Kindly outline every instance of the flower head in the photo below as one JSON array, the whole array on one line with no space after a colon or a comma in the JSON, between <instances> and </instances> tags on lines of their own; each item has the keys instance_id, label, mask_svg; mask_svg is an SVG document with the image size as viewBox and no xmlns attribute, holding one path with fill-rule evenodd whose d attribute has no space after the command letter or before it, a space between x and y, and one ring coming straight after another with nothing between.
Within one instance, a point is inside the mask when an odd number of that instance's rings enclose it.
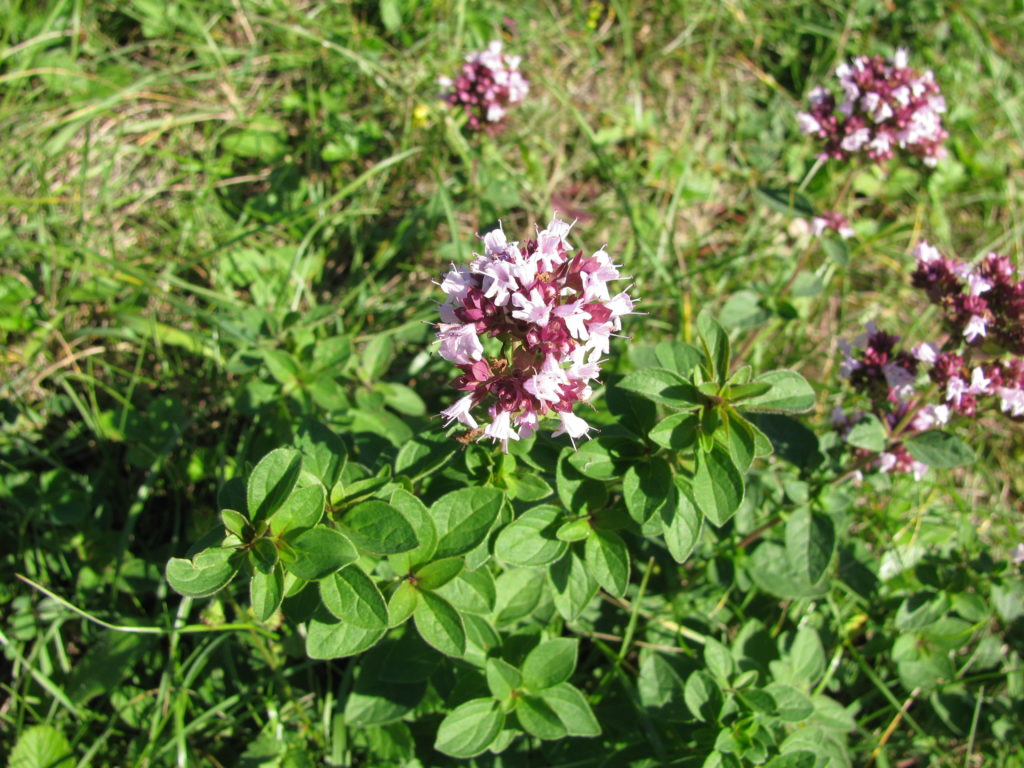
<instances>
[{"instance_id":1,"label":"flower head","mask_svg":"<svg viewBox=\"0 0 1024 768\"><path fill-rule=\"evenodd\" d=\"M454 79L445 77L439 79L439 83L445 92L442 96L452 106L461 107L467 116L467 128L473 132L485 130L494 134L499 130L509 107L521 102L528 92L530 86L518 69L521 57L508 55L502 52L502 42L492 40L487 49L467 55L460 72Z\"/></svg>"},{"instance_id":2,"label":"flower head","mask_svg":"<svg viewBox=\"0 0 1024 768\"><path fill-rule=\"evenodd\" d=\"M815 136L823 142L822 157L844 160L854 157L865 157L872 162L883 164L899 150L921 158L925 165L933 167L947 155L943 143L948 135L942 125L941 116L947 109L932 72L919 73L907 64L908 54L900 48L891 59L861 56L836 68L836 75L843 99L839 102L828 89L818 85L809 93L810 111L796 115L801 133Z\"/></svg>"},{"instance_id":3,"label":"flower head","mask_svg":"<svg viewBox=\"0 0 1024 768\"><path fill-rule=\"evenodd\" d=\"M567 239L571 225L556 218L525 245L508 241L501 228L483 235L484 255L477 255L468 268L454 265L439 285L448 298L440 307L441 322L438 326L441 356L457 365L461 372L452 384L467 395L441 413L447 425L455 421L475 429L479 426L470 411L477 407L485 408L490 420L480 434L503 444L533 435L543 417L556 414L560 423L554 434L568 434L572 440L587 436L592 428L572 411L575 402L588 401L593 391L589 383L599 377L601 356L608 352L610 336L621 328L622 318L634 312L635 301L626 290L612 295L606 283L619 278L618 269L603 249L592 254L574 253ZM501 354L487 356L483 341L493 338L500 342Z\"/></svg>"}]
</instances>

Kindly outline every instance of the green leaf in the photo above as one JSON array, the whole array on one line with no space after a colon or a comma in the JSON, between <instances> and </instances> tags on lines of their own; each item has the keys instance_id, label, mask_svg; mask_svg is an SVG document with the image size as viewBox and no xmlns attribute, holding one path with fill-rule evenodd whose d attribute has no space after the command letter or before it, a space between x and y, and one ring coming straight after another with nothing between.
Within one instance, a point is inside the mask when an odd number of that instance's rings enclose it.
<instances>
[{"instance_id":1,"label":"green leaf","mask_svg":"<svg viewBox=\"0 0 1024 768\"><path fill-rule=\"evenodd\" d=\"M419 543L414 528L399 510L382 501L370 500L359 504L344 513L340 520L341 529L357 547L377 555L395 554L408 551L417 547Z\"/></svg>"},{"instance_id":2,"label":"green leaf","mask_svg":"<svg viewBox=\"0 0 1024 768\"><path fill-rule=\"evenodd\" d=\"M585 540L591 535L593 528L589 517L581 517L576 519L567 521L560 525L556 531L556 537L560 542L568 543Z\"/></svg>"},{"instance_id":3,"label":"green leaf","mask_svg":"<svg viewBox=\"0 0 1024 768\"><path fill-rule=\"evenodd\" d=\"M608 494L605 483L584 477L572 464L572 457L575 452L570 448L565 448L560 455L556 468L556 487L559 498L567 510L574 514L579 514L595 508L601 507L607 502Z\"/></svg>"},{"instance_id":4,"label":"green leaf","mask_svg":"<svg viewBox=\"0 0 1024 768\"><path fill-rule=\"evenodd\" d=\"M678 374L665 369L651 368L630 373L617 384L619 388L636 393L652 401L674 408L689 410L699 407L703 400L691 382Z\"/></svg>"},{"instance_id":5,"label":"green leaf","mask_svg":"<svg viewBox=\"0 0 1024 768\"><path fill-rule=\"evenodd\" d=\"M336 618L325 608L321 606L310 620L306 637L306 654L313 659L334 659L356 655L374 646L384 635L384 630L367 630Z\"/></svg>"},{"instance_id":6,"label":"green leaf","mask_svg":"<svg viewBox=\"0 0 1024 768\"><path fill-rule=\"evenodd\" d=\"M287 388L293 387L301 370L298 363L292 355L280 349L262 349L262 356L272 377L280 384Z\"/></svg>"},{"instance_id":7,"label":"green leaf","mask_svg":"<svg viewBox=\"0 0 1024 768\"><path fill-rule=\"evenodd\" d=\"M811 218L815 215L813 206L805 196L794 187L780 188L757 187L756 194L760 202L777 212L790 217L805 219Z\"/></svg>"},{"instance_id":8,"label":"green leaf","mask_svg":"<svg viewBox=\"0 0 1024 768\"><path fill-rule=\"evenodd\" d=\"M509 699L512 695L522 684L522 678L520 672L512 665L500 658L488 658L486 662L485 671L488 687L495 698L501 700Z\"/></svg>"},{"instance_id":9,"label":"green leaf","mask_svg":"<svg viewBox=\"0 0 1024 768\"><path fill-rule=\"evenodd\" d=\"M474 570L463 569L456 578L439 588L439 593L455 606L460 612L483 615L488 615L493 611L496 603L496 587L494 577L488 567L480 567Z\"/></svg>"},{"instance_id":10,"label":"green leaf","mask_svg":"<svg viewBox=\"0 0 1024 768\"><path fill-rule=\"evenodd\" d=\"M212 595L228 584L236 573L237 569L231 560L236 550L225 548L210 548L199 553L191 560L179 558L171 558L168 562L165 575L172 588L184 597L200 598Z\"/></svg>"},{"instance_id":11,"label":"green leaf","mask_svg":"<svg viewBox=\"0 0 1024 768\"><path fill-rule=\"evenodd\" d=\"M522 727L529 733L538 738L548 740L562 738L567 735L567 731L555 710L541 697L522 694L515 699L515 711Z\"/></svg>"},{"instance_id":12,"label":"green leaf","mask_svg":"<svg viewBox=\"0 0 1024 768\"><path fill-rule=\"evenodd\" d=\"M735 670L735 664L728 648L713 637L706 637L703 653L705 668L718 680L727 684Z\"/></svg>"},{"instance_id":13,"label":"green leaf","mask_svg":"<svg viewBox=\"0 0 1024 768\"><path fill-rule=\"evenodd\" d=\"M703 517L697 507L688 483L682 478L676 477L677 490L675 507L666 505L662 509L663 535L672 558L681 564L688 559L699 541L703 523Z\"/></svg>"},{"instance_id":14,"label":"green leaf","mask_svg":"<svg viewBox=\"0 0 1024 768\"><path fill-rule=\"evenodd\" d=\"M442 653L459 658L466 653L466 635L462 617L447 600L431 591L419 591L419 599L413 614L414 623L423 640Z\"/></svg>"},{"instance_id":15,"label":"green leaf","mask_svg":"<svg viewBox=\"0 0 1024 768\"><path fill-rule=\"evenodd\" d=\"M719 432L716 437L723 432L725 438L723 443L738 470L743 473L749 469L757 452L757 439L754 427L733 408L728 408L725 412L725 418L724 429Z\"/></svg>"},{"instance_id":16,"label":"green leaf","mask_svg":"<svg viewBox=\"0 0 1024 768\"><path fill-rule=\"evenodd\" d=\"M902 442L914 459L934 468L948 468L962 466L974 463L975 455L972 449L958 437L949 433L938 430L931 430L906 439Z\"/></svg>"},{"instance_id":17,"label":"green leaf","mask_svg":"<svg viewBox=\"0 0 1024 768\"><path fill-rule=\"evenodd\" d=\"M318 483L306 487L294 490L284 501L278 509L269 519L271 533L275 536L279 536L292 530L303 528L310 528L317 524L322 518L326 501L326 492L323 486Z\"/></svg>"},{"instance_id":18,"label":"green leaf","mask_svg":"<svg viewBox=\"0 0 1024 768\"><path fill-rule=\"evenodd\" d=\"M741 503L744 493L743 479L728 453L719 445L715 445L710 453L697 453L695 470L692 485L694 499L701 512L714 524L720 527L729 520Z\"/></svg>"},{"instance_id":19,"label":"green leaf","mask_svg":"<svg viewBox=\"0 0 1024 768\"><path fill-rule=\"evenodd\" d=\"M553 505L542 505L530 509L500 531L494 542L494 555L498 560L511 565L537 567L547 565L561 558L566 549L566 543L557 539L554 535L563 519L563 512Z\"/></svg>"},{"instance_id":20,"label":"green leaf","mask_svg":"<svg viewBox=\"0 0 1024 768\"><path fill-rule=\"evenodd\" d=\"M844 240L829 235L825 235L820 238L820 244L827 257L839 267L846 267L849 263L849 248Z\"/></svg>"},{"instance_id":21,"label":"green leaf","mask_svg":"<svg viewBox=\"0 0 1024 768\"><path fill-rule=\"evenodd\" d=\"M412 527L419 543L415 548L390 559L395 569L403 574L410 572L414 566L427 562L433 557L437 543L437 532L429 510L416 496L404 490L398 489L391 495L390 504L402 514Z\"/></svg>"},{"instance_id":22,"label":"green leaf","mask_svg":"<svg viewBox=\"0 0 1024 768\"><path fill-rule=\"evenodd\" d=\"M481 543L487 535L497 518L503 502L503 495L498 489L479 487L475 488L463 488L444 495L433 504L430 511L439 535L438 545L434 554L436 558L445 558L465 554Z\"/></svg>"},{"instance_id":23,"label":"green leaf","mask_svg":"<svg viewBox=\"0 0 1024 768\"><path fill-rule=\"evenodd\" d=\"M43 724L28 727L21 733L8 757L7 768L70 768L74 763L74 756L67 738L53 726Z\"/></svg>"},{"instance_id":24,"label":"green leaf","mask_svg":"<svg viewBox=\"0 0 1024 768\"><path fill-rule=\"evenodd\" d=\"M410 416L422 416L426 414L426 405L417 393L410 386L391 382L377 382L374 386L374 391L381 393L387 406L402 414Z\"/></svg>"},{"instance_id":25,"label":"green leaf","mask_svg":"<svg viewBox=\"0 0 1024 768\"><path fill-rule=\"evenodd\" d=\"M809 583L805 572L799 572L793 569L783 545L773 541L762 541L754 550L746 566L746 570L756 586L768 594L785 599L790 599L820 596L828 592L826 580L815 583Z\"/></svg>"},{"instance_id":26,"label":"green leaf","mask_svg":"<svg viewBox=\"0 0 1024 768\"><path fill-rule=\"evenodd\" d=\"M700 422L699 417L693 413L674 413L661 420L649 433L650 440L661 446L676 451L686 451L693 447L697 438L697 432Z\"/></svg>"},{"instance_id":27,"label":"green leaf","mask_svg":"<svg viewBox=\"0 0 1024 768\"><path fill-rule=\"evenodd\" d=\"M713 722L717 721L723 702L722 692L717 683L708 673L702 670L697 670L688 676L684 689L684 700L692 715L701 722Z\"/></svg>"},{"instance_id":28,"label":"green leaf","mask_svg":"<svg viewBox=\"0 0 1024 768\"><path fill-rule=\"evenodd\" d=\"M779 414L753 414L753 424L767 437L778 456L802 469L812 469L820 466L824 460L817 436L801 422L790 416Z\"/></svg>"},{"instance_id":29,"label":"green leaf","mask_svg":"<svg viewBox=\"0 0 1024 768\"><path fill-rule=\"evenodd\" d=\"M786 555L792 570L805 578L809 584L816 583L825 573L835 550L835 533L831 519L826 515L815 513L805 507L797 510L792 514L786 524L785 535Z\"/></svg>"},{"instance_id":30,"label":"green leaf","mask_svg":"<svg viewBox=\"0 0 1024 768\"><path fill-rule=\"evenodd\" d=\"M465 702L447 714L438 729L434 746L438 751L456 758L468 758L482 753L494 742L504 725L505 717L500 710L498 702L490 698L479 698Z\"/></svg>"},{"instance_id":31,"label":"green leaf","mask_svg":"<svg viewBox=\"0 0 1024 768\"><path fill-rule=\"evenodd\" d=\"M401 29L403 21L402 14L403 4L398 0L380 0L379 7L381 21L387 31L392 34L396 33ZM466 756L464 755L453 755L456 756Z\"/></svg>"},{"instance_id":32,"label":"green leaf","mask_svg":"<svg viewBox=\"0 0 1024 768\"><path fill-rule=\"evenodd\" d=\"M775 701L777 706L776 714L781 719L788 722L798 722L809 718L814 712L813 704L809 698L794 687L780 683L773 683L765 687L765 691L770 694Z\"/></svg>"},{"instance_id":33,"label":"green leaf","mask_svg":"<svg viewBox=\"0 0 1024 768\"><path fill-rule=\"evenodd\" d=\"M388 601L389 626L394 627L399 625L408 619L414 612L419 602L419 591L410 582L402 581Z\"/></svg>"},{"instance_id":34,"label":"green leaf","mask_svg":"<svg viewBox=\"0 0 1024 768\"><path fill-rule=\"evenodd\" d=\"M582 692L568 683L562 683L546 689L540 693L540 697L545 701L556 714L569 735L587 737L600 736L601 728L590 706Z\"/></svg>"},{"instance_id":35,"label":"green leaf","mask_svg":"<svg viewBox=\"0 0 1024 768\"><path fill-rule=\"evenodd\" d=\"M250 519L255 523L262 521L275 512L290 495L298 479L301 469L301 455L298 451L287 448L279 448L269 453L257 464L249 478L247 485L247 508Z\"/></svg>"},{"instance_id":36,"label":"green leaf","mask_svg":"<svg viewBox=\"0 0 1024 768\"><path fill-rule=\"evenodd\" d=\"M519 471L505 479L508 484L508 493L513 499L526 502L540 501L551 496L553 490L547 481L540 475L534 472L526 471Z\"/></svg>"},{"instance_id":37,"label":"green leaf","mask_svg":"<svg viewBox=\"0 0 1024 768\"><path fill-rule=\"evenodd\" d=\"M629 552L621 537L613 531L595 529L585 543L585 558L586 564L598 583L610 594L617 597L623 596L629 581L630 567Z\"/></svg>"},{"instance_id":38,"label":"green leaf","mask_svg":"<svg viewBox=\"0 0 1024 768\"><path fill-rule=\"evenodd\" d=\"M763 296L759 293L749 290L741 290L732 294L719 311L718 318L723 326L732 330L739 330L755 328L764 325L771 318L771 313Z\"/></svg>"},{"instance_id":39,"label":"green leaf","mask_svg":"<svg viewBox=\"0 0 1024 768\"><path fill-rule=\"evenodd\" d=\"M274 163L285 154L287 147L277 133L257 128L248 128L241 131L224 136L221 141L221 148L227 153L237 157L254 159L266 163Z\"/></svg>"},{"instance_id":40,"label":"green leaf","mask_svg":"<svg viewBox=\"0 0 1024 768\"><path fill-rule=\"evenodd\" d=\"M705 357L710 367L711 379L723 386L728 379L731 354L728 335L722 327L706 309L698 314L697 325Z\"/></svg>"},{"instance_id":41,"label":"green leaf","mask_svg":"<svg viewBox=\"0 0 1024 768\"><path fill-rule=\"evenodd\" d=\"M281 555L286 568L297 577L310 581L321 579L337 571L358 559L358 552L350 540L343 534L333 529L322 526L318 526L286 538L284 545L289 548L293 559L286 559Z\"/></svg>"},{"instance_id":42,"label":"green leaf","mask_svg":"<svg viewBox=\"0 0 1024 768\"><path fill-rule=\"evenodd\" d=\"M521 667L522 685L531 691L538 692L567 681L575 669L578 651L578 640L574 638L556 638L542 642L529 652Z\"/></svg>"},{"instance_id":43,"label":"green leaf","mask_svg":"<svg viewBox=\"0 0 1024 768\"><path fill-rule=\"evenodd\" d=\"M574 621L583 611L596 594L599 587L582 560L571 548L564 557L552 565L547 572L548 579L553 591L553 600L558 611L567 621Z\"/></svg>"},{"instance_id":44,"label":"green leaf","mask_svg":"<svg viewBox=\"0 0 1024 768\"><path fill-rule=\"evenodd\" d=\"M419 568L414 571L415 584L419 589L435 590L445 585L457 576L463 569L465 562L463 558L454 557L434 561Z\"/></svg>"},{"instance_id":45,"label":"green leaf","mask_svg":"<svg viewBox=\"0 0 1024 768\"><path fill-rule=\"evenodd\" d=\"M622 471L620 467L623 460L636 453L638 446L634 441L620 437L600 437L585 442L569 456L569 462L578 471L586 477L598 480L610 480L621 476Z\"/></svg>"},{"instance_id":46,"label":"green leaf","mask_svg":"<svg viewBox=\"0 0 1024 768\"><path fill-rule=\"evenodd\" d=\"M655 404L643 397L619 388L616 384L610 383L605 390L605 401L610 413L615 416L617 422L623 427L638 435L646 434L653 427L657 417L657 408Z\"/></svg>"},{"instance_id":47,"label":"green leaf","mask_svg":"<svg viewBox=\"0 0 1024 768\"><path fill-rule=\"evenodd\" d=\"M71 673L61 688L75 705L86 705L94 698L114 691L131 675L153 644L154 636L110 631L104 631L92 637L84 656L78 659Z\"/></svg>"},{"instance_id":48,"label":"green leaf","mask_svg":"<svg viewBox=\"0 0 1024 768\"><path fill-rule=\"evenodd\" d=\"M887 437L884 427L877 417L871 414L866 414L858 423L853 426L846 437L846 442L852 446L874 452L882 452L887 444Z\"/></svg>"},{"instance_id":49,"label":"green leaf","mask_svg":"<svg viewBox=\"0 0 1024 768\"><path fill-rule=\"evenodd\" d=\"M808 688L816 683L825 672L826 660L825 654L818 631L810 626L803 626L798 630L788 651L789 663L794 672L794 680L802 683Z\"/></svg>"},{"instance_id":50,"label":"green leaf","mask_svg":"<svg viewBox=\"0 0 1024 768\"><path fill-rule=\"evenodd\" d=\"M334 487L346 461L347 453L345 442L325 425L315 421L307 421L302 424L294 445L303 454L303 468L318 478L327 490Z\"/></svg>"},{"instance_id":51,"label":"green leaf","mask_svg":"<svg viewBox=\"0 0 1024 768\"><path fill-rule=\"evenodd\" d=\"M256 571L266 574L273 570L279 561L279 553L277 547L274 542L267 538L263 537L253 541L249 553L250 563Z\"/></svg>"},{"instance_id":52,"label":"green leaf","mask_svg":"<svg viewBox=\"0 0 1024 768\"><path fill-rule=\"evenodd\" d=\"M319 591L323 604L334 616L359 628L369 630L383 630L389 626L389 615L388 608L380 591L377 586L357 564L351 564L319 582Z\"/></svg>"},{"instance_id":53,"label":"green leaf","mask_svg":"<svg viewBox=\"0 0 1024 768\"><path fill-rule=\"evenodd\" d=\"M364 349L360 359L359 372L365 382L372 383L380 380L387 371L394 354L391 336L387 334L378 334L371 339Z\"/></svg>"},{"instance_id":54,"label":"green leaf","mask_svg":"<svg viewBox=\"0 0 1024 768\"><path fill-rule=\"evenodd\" d=\"M785 370L768 371L757 378L757 382L771 385L771 389L765 393L744 401L741 406L743 410L770 412L806 412L814 406L816 397L813 389L801 375L793 371Z\"/></svg>"},{"instance_id":55,"label":"green leaf","mask_svg":"<svg viewBox=\"0 0 1024 768\"><path fill-rule=\"evenodd\" d=\"M765 768L814 768L818 763L818 759L814 752L807 750L799 750L776 756L768 762Z\"/></svg>"},{"instance_id":56,"label":"green leaf","mask_svg":"<svg viewBox=\"0 0 1024 768\"><path fill-rule=\"evenodd\" d=\"M255 571L252 576L250 583L250 601L254 615L258 621L264 622L271 618L281 605L284 591L284 580L283 571L279 566L266 573Z\"/></svg>"},{"instance_id":57,"label":"green leaf","mask_svg":"<svg viewBox=\"0 0 1024 768\"><path fill-rule=\"evenodd\" d=\"M546 570L520 568L505 571L496 578L496 602L494 613L496 624L500 626L509 624L527 617L537 606L545 592L546 578Z\"/></svg>"},{"instance_id":58,"label":"green leaf","mask_svg":"<svg viewBox=\"0 0 1024 768\"><path fill-rule=\"evenodd\" d=\"M649 462L633 464L627 471L623 480L623 496L630 517L639 524L643 524L663 507L673 502L673 473L668 463L662 458L652 458Z\"/></svg>"},{"instance_id":59,"label":"green leaf","mask_svg":"<svg viewBox=\"0 0 1024 768\"><path fill-rule=\"evenodd\" d=\"M232 509L222 509L220 515L227 531L237 536L243 541L248 541L254 532L247 518L242 514Z\"/></svg>"},{"instance_id":60,"label":"green leaf","mask_svg":"<svg viewBox=\"0 0 1024 768\"><path fill-rule=\"evenodd\" d=\"M699 349L687 343L680 341L662 341L655 346L655 354L660 366L683 376L689 376L693 369L703 361L703 355Z\"/></svg>"},{"instance_id":61,"label":"green leaf","mask_svg":"<svg viewBox=\"0 0 1024 768\"><path fill-rule=\"evenodd\" d=\"M395 460L395 475L405 475L415 480L430 474L446 464L455 452L457 443L441 434L444 442L424 436L419 436L403 445L399 450Z\"/></svg>"}]
</instances>

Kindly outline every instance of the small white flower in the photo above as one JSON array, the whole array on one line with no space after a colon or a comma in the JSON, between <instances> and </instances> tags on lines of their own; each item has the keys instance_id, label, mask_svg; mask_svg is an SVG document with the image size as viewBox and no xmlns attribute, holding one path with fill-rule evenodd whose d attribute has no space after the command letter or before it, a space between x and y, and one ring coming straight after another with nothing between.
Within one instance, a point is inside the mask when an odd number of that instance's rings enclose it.
<instances>
[{"instance_id":1,"label":"small white flower","mask_svg":"<svg viewBox=\"0 0 1024 768\"><path fill-rule=\"evenodd\" d=\"M502 443L503 448L507 453L507 444L508 440L519 440L520 436L511 425L511 413L507 411L500 411L493 416L493 421L485 429L482 437L487 437Z\"/></svg>"},{"instance_id":2,"label":"small white flower","mask_svg":"<svg viewBox=\"0 0 1024 768\"><path fill-rule=\"evenodd\" d=\"M976 271L971 270L966 276L968 291L969 295L979 295L990 290L993 285L989 282Z\"/></svg>"},{"instance_id":3,"label":"small white flower","mask_svg":"<svg viewBox=\"0 0 1024 768\"><path fill-rule=\"evenodd\" d=\"M919 361L930 364L934 363L937 357L937 350L933 345L927 342L922 342L911 349L912 356Z\"/></svg>"},{"instance_id":4,"label":"small white flower","mask_svg":"<svg viewBox=\"0 0 1024 768\"><path fill-rule=\"evenodd\" d=\"M484 349L476 333L476 328L474 322L462 325L441 324L438 336L441 341L439 354L445 359L458 364L469 364L475 360L482 359Z\"/></svg>"},{"instance_id":5,"label":"small white flower","mask_svg":"<svg viewBox=\"0 0 1024 768\"><path fill-rule=\"evenodd\" d=\"M547 326L550 319L551 307L538 288L533 288L528 296L521 293L512 293L512 303L521 308L512 312L512 317L525 322L534 324L542 328Z\"/></svg>"},{"instance_id":6,"label":"small white flower","mask_svg":"<svg viewBox=\"0 0 1024 768\"><path fill-rule=\"evenodd\" d=\"M568 434L575 445L575 439L586 436L592 428L586 421L569 411L559 412L560 426L553 432L553 436L557 436L561 434Z\"/></svg>"},{"instance_id":7,"label":"small white flower","mask_svg":"<svg viewBox=\"0 0 1024 768\"><path fill-rule=\"evenodd\" d=\"M1013 417L1024 415L1024 390L1013 387L998 387L997 392L1001 401L1000 407L1002 412L1007 412Z\"/></svg>"},{"instance_id":8,"label":"small white flower","mask_svg":"<svg viewBox=\"0 0 1024 768\"><path fill-rule=\"evenodd\" d=\"M970 385L967 391L971 394L989 394L991 381L985 377L984 369L980 366L976 366L972 371L972 376Z\"/></svg>"},{"instance_id":9,"label":"small white flower","mask_svg":"<svg viewBox=\"0 0 1024 768\"><path fill-rule=\"evenodd\" d=\"M963 395L967 392L967 385L963 380L957 377L952 377L947 381L946 396L946 400L953 403L957 407L959 406Z\"/></svg>"},{"instance_id":10,"label":"small white flower","mask_svg":"<svg viewBox=\"0 0 1024 768\"><path fill-rule=\"evenodd\" d=\"M880 472L887 473L891 471L895 466L898 460L896 455L890 452L883 452L878 455L877 464Z\"/></svg>"},{"instance_id":11,"label":"small white flower","mask_svg":"<svg viewBox=\"0 0 1024 768\"><path fill-rule=\"evenodd\" d=\"M840 144L841 148L849 152L857 152L870 140L871 136L870 130L866 128L861 128L845 136Z\"/></svg>"},{"instance_id":12,"label":"small white flower","mask_svg":"<svg viewBox=\"0 0 1024 768\"><path fill-rule=\"evenodd\" d=\"M802 134L808 135L816 133L822 129L820 122L810 113L798 113L796 117L799 129Z\"/></svg>"},{"instance_id":13,"label":"small white flower","mask_svg":"<svg viewBox=\"0 0 1024 768\"><path fill-rule=\"evenodd\" d=\"M470 411L473 406L473 399L472 395L467 395L457 401L450 407L442 411L441 415L445 420L445 427L449 426L453 420L465 425L473 429L477 428L478 424L471 414Z\"/></svg>"},{"instance_id":14,"label":"small white flower","mask_svg":"<svg viewBox=\"0 0 1024 768\"><path fill-rule=\"evenodd\" d=\"M986 321L982 316L972 315L964 329L963 334L964 338L969 342L974 341L977 337L986 335Z\"/></svg>"},{"instance_id":15,"label":"small white flower","mask_svg":"<svg viewBox=\"0 0 1024 768\"><path fill-rule=\"evenodd\" d=\"M924 264L928 264L942 259L940 252L926 241L922 241L916 245L913 254L918 262Z\"/></svg>"}]
</instances>

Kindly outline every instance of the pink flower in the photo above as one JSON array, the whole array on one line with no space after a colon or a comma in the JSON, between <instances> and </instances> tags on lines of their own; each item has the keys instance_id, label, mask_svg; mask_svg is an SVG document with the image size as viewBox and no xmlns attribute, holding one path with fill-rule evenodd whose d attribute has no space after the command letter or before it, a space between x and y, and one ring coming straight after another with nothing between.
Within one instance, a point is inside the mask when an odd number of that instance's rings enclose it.
<instances>
[{"instance_id":1,"label":"pink flower","mask_svg":"<svg viewBox=\"0 0 1024 768\"><path fill-rule=\"evenodd\" d=\"M586 436L592 428L586 421L569 411L559 413L560 425L553 433L554 437L564 433L569 435L571 440Z\"/></svg>"},{"instance_id":2,"label":"pink flower","mask_svg":"<svg viewBox=\"0 0 1024 768\"><path fill-rule=\"evenodd\" d=\"M837 67L835 74L844 100L840 103L828 89L817 85L809 94L810 110L796 114L796 120L801 133L818 137L824 144L821 157L844 160L853 157L864 157L875 163L883 164L899 150L918 157L929 167L947 155L943 143L947 136L940 120L947 107L931 72L920 74L907 65L907 52L901 49L890 59L860 56Z\"/></svg>"},{"instance_id":3,"label":"pink flower","mask_svg":"<svg viewBox=\"0 0 1024 768\"><path fill-rule=\"evenodd\" d=\"M511 413L507 411L500 411L493 415L493 420L484 430L483 436L502 443L503 449L507 450L507 444L509 440L514 440L518 441L521 438L511 425Z\"/></svg>"},{"instance_id":4,"label":"pink flower","mask_svg":"<svg viewBox=\"0 0 1024 768\"><path fill-rule=\"evenodd\" d=\"M468 395L458 400L449 408L442 411L441 414L444 419L446 428L454 420L467 426L474 430L478 426L470 411L474 404L472 395Z\"/></svg>"},{"instance_id":5,"label":"pink flower","mask_svg":"<svg viewBox=\"0 0 1024 768\"><path fill-rule=\"evenodd\" d=\"M548 323L552 308L546 299L537 288L533 288L528 297L519 292L512 296L512 303L521 309L512 312L512 317L544 328Z\"/></svg>"},{"instance_id":6,"label":"pink flower","mask_svg":"<svg viewBox=\"0 0 1024 768\"><path fill-rule=\"evenodd\" d=\"M499 228L482 236L485 254L476 256L469 269L453 266L441 284L448 299L440 306L439 353L462 370L452 384L467 395L442 413L446 425L456 422L477 429L474 407L486 408L490 421L480 429L481 435L497 441L507 450L508 442L533 436L545 416L557 414L561 425L555 434L569 434L571 440L588 435L591 428L571 411L574 403L588 401L594 393L589 383L599 377L601 356L609 351L611 334L621 328L621 317L634 312L635 302L626 290L610 297L608 282L620 276L606 251L573 254L567 238L572 225L556 217L521 248Z\"/></svg>"},{"instance_id":7,"label":"pink flower","mask_svg":"<svg viewBox=\"0 0 1024 768\"><path fill-rule=\"evenodd\" d=\"M520 103L529 92L529 85L519 71L520 57L503 54L501 41L492 41L486 50L468 54L459 74L456 78L441 77L437 81L444 91L442 97L452 106L461 107L467 117L466 127L471 131L487 130L492 133L498 132L509 107Z\"/></svg>"},{"instance_id":8,"label":"pink flower","mask_svg":"<svg viewBox=\"0 0 1024 768\"><path fill-rule=\"evenodd\" d=\"M441 330L438 335L441 340L439 352L444 359L461 364L468 364L481 358L483 354L483 347L476 333L475 325L471 323L463 325L441 325Z\"/></svg>"}]
</instances>

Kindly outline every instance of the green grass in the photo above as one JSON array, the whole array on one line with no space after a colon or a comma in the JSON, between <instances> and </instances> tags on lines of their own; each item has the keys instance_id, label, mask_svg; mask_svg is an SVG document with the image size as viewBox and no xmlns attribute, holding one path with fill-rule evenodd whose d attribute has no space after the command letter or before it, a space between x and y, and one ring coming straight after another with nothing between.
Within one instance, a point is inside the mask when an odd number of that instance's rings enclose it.
<instances>
[{"instance_id":1,"label":"green grass","mask_svg":"<svg viewBox=\"0 0 1024 768\"><path fill-rule=\"evenodd\" d=\"M793 367L815 384L819 404L807 422L821 428L831 408L851 395L837 376L838 339L852 339L871 318L913 340L927 338L938 322L909 284L913 243L923 237L966 259L994 249L1020 260L1024 247L1020 169L1024 155L1024 2L940 3L672 2L373 3L0 1L0 164L5 170L0 227L0 357L4 419L0 440L0 598L6 679L0 686L0 754L34 725L51 725L68 739L75 766L358 764L385 736L344 723L354 666L307 660L293 628L257 627L236 594L198 603L179 599L163 581L162 565L216 523L218 488L271 448L290 441L302 414L321 413L339 423L383 395L369 386L380 380L412 387L418 400L380 428L441 429L417 413L419 398L431 413L448 404L450 367L427 350L441 271L476 248L474 236L501 220L510 234L545 224L555 209L577 219L574 242L592 251L604 243L644 299L608 369L625 372L638 344L691 336L697 311L720 312L742 290L769 310L763 322L733 334L754 369ZM839 586L822 601L767 599L734 564L749 556L739 541L768 520L768 505L743 509L734 532L687 565L682 584L657 564L647 573L653 588L618 628L651 645L681 647L688 669L700 658L659 616L699 634L731 638L754 618L772 638L809 621L831 636L829 690L855 708L858 728L848 739L858 765L1021 765L1022 682L1019 569L1005 561L1021 537L1020 426L992 415L971 429L980 462L919 487L906 480L866 487L846 520L853 540L842 567L891 569L875 591ZM950 160L932 174L894 162L886 173L828 165L814 171L814 147L797 132L794 116L808 90L852 54L890 52L909 46L913 66L933 69L949 103ZM435 80L493 37L521 55L532 92L497 139L464 140L437 99ZM907 594L949 587L962 601L977 601L981 640L949 671L899 667L893 616ZM859 231L844 267L835 263L757 190L801 187L815 205L848 213ZM649 731L622 763L690 765ZM638 658L598 638L620 662L597 690L631 691ZM535 753L533 765L596 764L598 749L562 746ZM14 576L21 573L103 622L153 633L114 631L85 619ZM430 719L412 727L410 739L429 745ZM609 708L639 706L639 699L609 694ZM781 494L765 472L764 498ZM391 450L368 440L365 455ZM323 373L295 378L290 366Z\"/></svg>"}]
</instances>

